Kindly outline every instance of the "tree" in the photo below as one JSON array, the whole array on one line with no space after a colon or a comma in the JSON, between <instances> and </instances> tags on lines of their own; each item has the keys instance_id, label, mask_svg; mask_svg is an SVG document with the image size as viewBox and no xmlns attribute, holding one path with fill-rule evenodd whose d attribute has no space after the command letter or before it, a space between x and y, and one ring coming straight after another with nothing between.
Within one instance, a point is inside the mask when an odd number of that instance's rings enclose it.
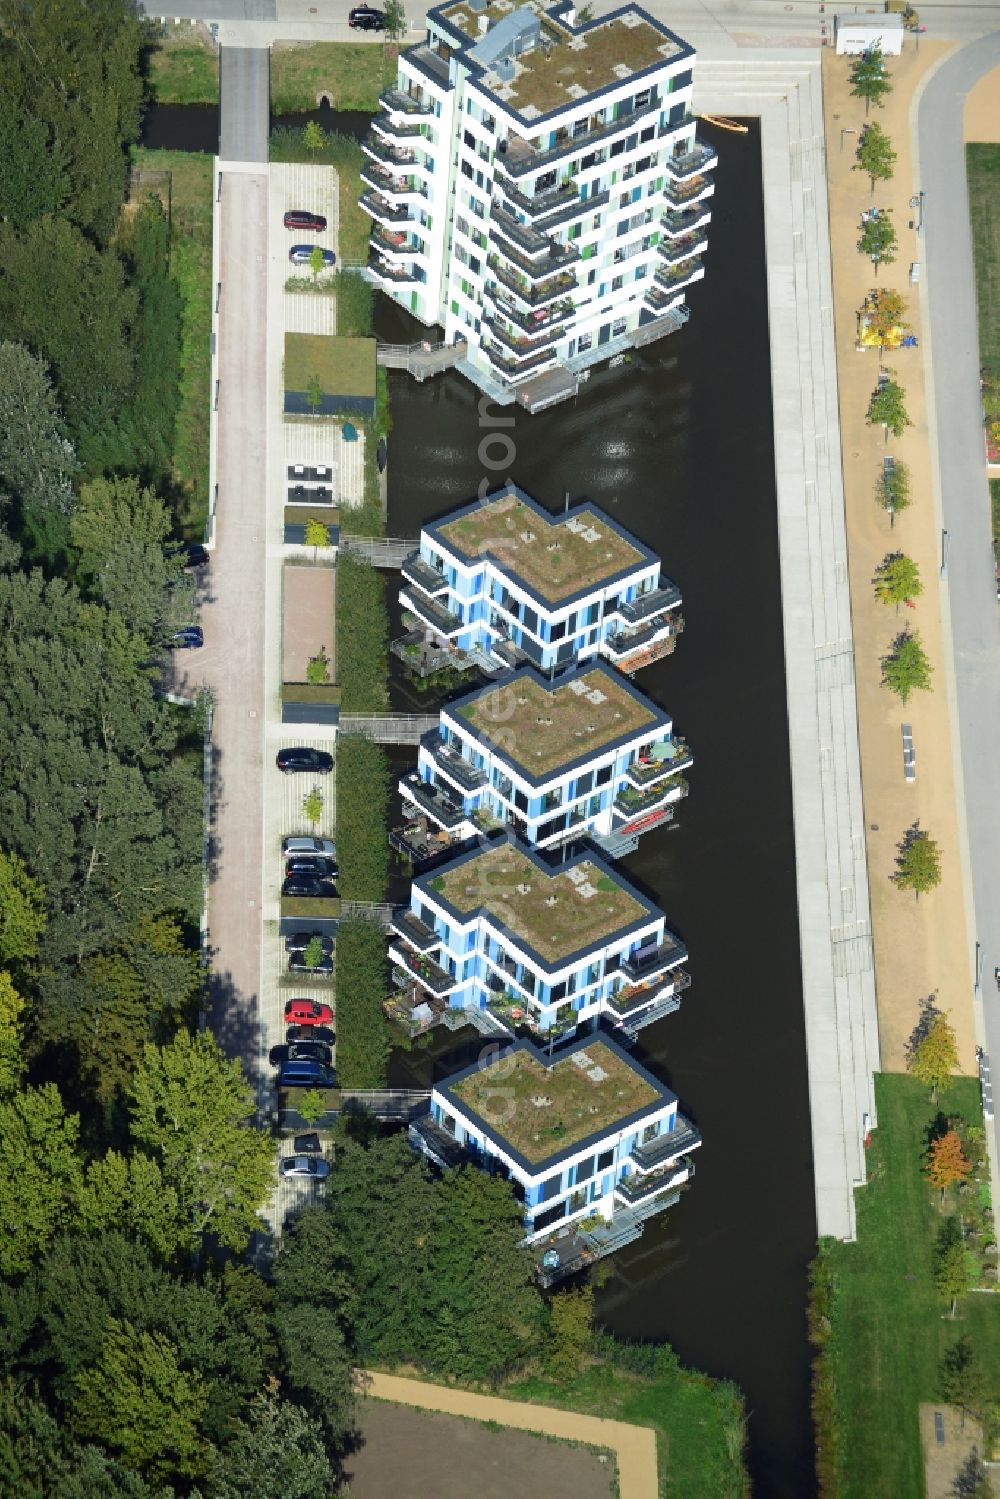
<instances>
[{"instance_id":1,"label":"tree","mask_svg":"<svg viewBox=\"0 0 1000 1499\"><path fill-rule=\"evenodd\" d=\"M337 840L340 870L339 885L342 898L354 901L379 902L385 899L388 875L388 860L385 833L389 799L389 774L386 754L380 745L358 735L338 735L336 765Z\"/></svg>"},{"instance_id":2,"label":"tree","mask_svg":"<svg viewBox=\"0 0 1000 1499\"><path fill-rule=\"evenodd\" d=\"M387 673L389 626L383 579L376 569L367 561L342 550L337 561L336 628L337 646L337 678L341 688L341 711L356 713L381 712L387 707L386 677Z\"/></svg>"},{"instance_id":3,"label":"tree","mask_svg":"<svg viewBox=\"0 0 1000 1499\"><path fill-rule=\"evenodd\" d=\"M389 1046L389 1032L383 1008L387 992L384 932L378 924L361 918L349 918L339 923L336 942L337 1050L338 1079L342 1087L353 1089L385 1088ZM341 859L346 858L341 841Z\"/></svg>"},{"instance_id":4,"label":"tree","mask_svg":"<svg viewBox=\"0 0 1000 1499\"><path fill-rule=\"evenodd\" d=\"M125 1468L97 1448L75 1442L62 1421L56 1421L23 1384L7 1378L0 1383L0 1458L6 1492L28 1499L163 1499L162 1489L154 1493L137 1474Z\"/></svg>"},{"instance_id":5,"label":"tree","mask_svg":"<svg viewBox=\"0 0 1000 1499\"><path fill-rule=\"evenodd\" d=\"M954 1320L958 1297L968 1292L969 1274L967 1257L960 1226L956 1217L950 1215L941 1225L938 1233L934 1259L934 1277L936 1290L945 1299L951 1302L950 1317Z\"/></svg>"},{"instance_id":6,"label":"tree","mask_svg":"<svg viewBox=\"0 0 1000 1499\"><path fill-rule=\"evenodd\" d=\"M851 91L852 96L865 99L866 115L871 104L881 107L883 97L891 91L892 85L888 76L881 49L877 44L865 50L853 60L850 73Z\"/></svg>"},{"instance_id":7,"label":"tree","mask_svg":"<svg viewBox=\"0 0 1000 1499\"><path fill-rule=\"evenodd\" d=\"M895 381L890 379L879 386L871 397L866 420L869 425L881 425L897 437L901 437L907 426L912 425L906 411L904 393L902 389Z\"/></svg>"},{"instance_id":8,"label":"tree","mask_svg":"<svg viewBox=\"0 0 1000 1499\"><path fill-rule=\"evenodd\" d=\"M313 246L310 252L308 264L313 275L314 279L324 270L326 263L323 248L317 244Z\"/></svg>"},{"instance_id":9,"label":"tree","mask_svg":"<svg viewBox=\"0 0 1000 1499\"><path fill-rule=\"evenodd\" d=\"M914 561L901 552L896 552L887 555L877 567L872 581L876 598L884 604L894 604L898 608L900 603L909 601L919 596L923 590L917 565Z\"/></svg>"},{"instance_id":10,"label":"tree","mask_svg":"<svg viewBox=\"0 0 1000 1499\"><path fill-rule=\"evenodd\" d=\"M211 1499L243 1499L252 1494L257 1499L330 1499L336 1488L334 1471L327 1456L321 1430L303 1408L280 1399L277 1382L272 1377L254 1403L246 1422L240 1423L222 1453L216 1455L210 1475Z\"/></svg>"},{"instance_id":11,"label":"tree","mask_svg":"<svg viewBox=\"0 0 1000 1499\"><path fill-rule=\"evenodd\" d=\"M22 1040L21 1015L25 1006L24 1000L17 991L9 974L0 971L0 1098L8 1097L19 1087L24 1067Z\"/></svg>"},{"instance_id":12,"label":"tree","mask_svg":"<svg viewBox=\"0 0 1000 1499\"><path fill-rule=\"evenodd\" d=\"M322 816L323 806L323 794L319 788L315 787L303 798L302 809L303 815L311 825L317 824Z\"/></svg>"},{"instance_id":13,"label":"tree","mask_svg":"<svg viewBox=\"0 0 1000 1499\"><path fill-rule=\"evenodd\" d=\"M23 861L16 852L5 853L0 849L0 962L9 963L35 957L38 950L38 940L45 926L45 893L41 884L30 876Z\"/></svg>"},{"instance_id":14,"label":"tree","mask_svg":"<svg viewBox=\"0 0 1000 1499\"><path fill-rule=\"evenodd\" d=\"M320 548L325 549L331 546L328 524L324 520L314 517L310 517L306 519L304 543L314 548L314 561Z\"/></svg>"},{"instance_id":15,"label":"tree","mask_svg":"<svg viewBox=\"0 0 1000 1499\"><path fill-rule=\"evenodd\" d=\"M890 878L898 889L913 889L918 900L919 895L937 886L941 878L939 849L936 841L915 822L904 835L897 849L896 871Z\"/></svg>"},{"instance_id":16,"label":"tree","mask_svg":"<svg viewBox=\"0 0 1000 1499\"><path fill-rule=\"evenodd\" d=\"M576 1290L556 1292L549 1303L544 1356L546 1373L558 1382L565 1382L577 1376L585 1365L593 1339L593 1287L585 1286Z\"/></svg>"},{"instance_id":17,"label":"tree","mask_svg":"<svg viewBox=\"0 0 1000 1499\"><path fill-rule=\"evenodd\" d=\"M69 194L66 156L59 143L52 139L50 127L45 121L26 116L15 94L6 87L0 92L0 137L6 145L0 156L0 218L20 229L33 220L47 214L58 214L65 204Z\"/></svg>"},{"instance_id":18,"label":"tree","mask_svg":"<svg viewBox=\"0 0 1000 1499\"><path fill-rule=\"evenodd\" d=\"M291 1394L325 1430L328 1442L341 1447L355 1428L355 1393L353 1363L338 1316L328 1306L297 1302L292 1304L280 1303L275 1314L286 1386Z\"/></svg>"},{"instance_id":19,"label":"tree","mask_svg":"<svg viewBox=\"0 0 1000 1499\"><path fill-rule=\"evenodd\" d=\"M932 1102L936 1100L938 1090L958 1067L959 1063L955 1033L946 1015L938 1012L928 1027L925 1034L909 1049L906 1061L908 1071L922 1083L930 1088Z\"/></svg>"},{"instance_id":20,"label":"tree","mask_svg":"<svg viewBox=\"0 0 1000 1499\"><path fill-rule=\"evenodd\" d=\"M326 652L325 647L321 647L320 651L307 661L307 682L316 685L322 685L330 682L330 659Z\"/></svg>"},{"instance_id":21,"label":"tree","mask_svg":"<svg viewBox=\"0 0 1000 1499\"><path fill-rule=\"evenodd\" d=\"M176 1190L180 1207L189 1226L188 1247L197 1251L203 1234L210 1231L224 1247L242 1251L256 1223L256 1213L267 1198L274 1172L273 1148L267 1134L247 1123L254 1113L254 1096L238 1060L227 1060L210 1033L189 1034L182 1030L168 1046L147 1045L133 1084L132 1131L135 1141L151 1150L160 1165L165 1181Z\"/></svg>"},{"instance_id":22,"label":"tree","mask_svg":"<svg viewBox=\"0 0 1000 1499\"><path fill-rule=\"evenodd\" d=\"M317 154L327 147L327 134L318 122L309 119L303 128L302 139L303 145L314 160Z\"/></svg>"},{"instance_id":23,"label":"tree","mask_svg":"<svg viewBox=\"0 0 1000 1499\"><path fill-rule=\"evenodd\" d=\"M320 1089L313 1088L302 1091L298 1101L297 1110L298 1114L307 1125L313 1125L327 1110L327 1102L324 1094Z\"/></svg>"},{"instance_id":24,"label":"tree","mask_svg":"<svg viewBox=\"0 0 1000 1499\"><path fill-rule=\"evenodd\" d=\"M385 25L385 37L392 42L398 42L404 37L406 30L406 20L402 0L385 0L383 10Z\"/></svg>"},{"instance_id":25,"label":"tree","mask_svg":"<svg viewBox=\"0 0 1000 1499\"><path fill-rule=\"evenodd\" d=\"M986 1388L985 1375L968 1336L964 1335L946 1349L940 1359L938 1369L938 1386L940 1397L949 1403L959 1406L962 1412L962 1426L967 1414L975 1418L981 1416L986 1404Z\"/></svg>"},{"instance_id":26,"label":"tree","mask_svg":"<svg viewBox=\"0 0 1000 1499\"><path fill-rule=\"evenodd\" d=\"M884 209L879 211L872 210L871 215L864 221L857 244L858 251L872 260L876 277L881 263L892 264L895 259L895 252L897 244L896 235L889 211Z\"/></svg>"},{"instance_id":27,"label":"tree","mask_svg":"<svg viewBox=\"0 0 1000 1499\"><path fill-rule=\"evenodd\" d=\"M78 506L70 521L70 539L77 555L76 576L82 587L123 616L132 629L150 641L159 640L169 628L189 623L193 609L193 588L183 569L183 558L179 548L164 549L172 528L172 519L164 502L149 488L142 488L136 478L97 479L82 487Z\"/></svg>"},{"instance_id":28,"label":"tree","mask_svg":"<svg viewBox=\"0 0 1000 1499\"><path fill-rule=\"evenodd\" d=\"M304 950L304 960L309 967L316 968L320 966L324 955L322 937L314 936L309 939Z\"/></svg>"},{"instance_id":29,"label":"tree","mask_svg":"<svg viewBox=\"0 0 1000 1499\"><path fill-rule=\"evenodd\" d=\"M906 309L905 299L897 292L887 288L879 288L870 292L865 301L863 312L867 325L879 338L880 349L883 349L888 338L894 331L909 327L904 321Z\"/></svg>"},{"instance_id":30,"label":"tree","mask_svg":"<svg viewBox=\"0 0 1000 1499\"><path fill-rule=\"evenodd\" d=\"M888 136L876 121L865 126L859 139L853 170L861 171L870 177L870 191L874 194L876 180L887 181L893 177L896 153Z\"/></svg>"},{"instance_id":31,"label":"tree","mask_svg":"<svg viewBox=\"0 0 1000 1499\"><path fill-rule=\"evenodd\" d=\"M971 1163L964 1153L960 1137L954 1129L950 1129L945 1133L931 1140L924 1172L930 1185L941 1191L941 1203L948 1187L958 1182L966 1182L971 1171Z\"/></svg>"},{"instance_id":32,"label":"tree","mask_svg":"<svg viewBox=\"0 0 1000 1499\"><path fill-rule=\"evenodd\" d=\"M65 545L67 523L73 506L72 480L77 468L76 460L45 364L20 343L0 342L0 490L15 501L21 529L32 549L42 558L54 559Z\"/></svg>"},{"instance_id":33,"label":"tree","mask_svg":"<svg viewBox=\"0 0 1000 1499\"><path fill-rule=\"evenodd\" d=\"M189 1226L174 1188L165 1182L159 1163L138 1151L126 1157L111 1149L104 1157L89 1163L79 1205L80 1224L88 1232L103 1233L117 1227L127 1228L131 1234L166 1261L174 1260L188 1248Z\"/></svg>"},{"instance_id":34,"label":"tree","mask_svg":"<svg viewBox=\"0 0 1000 1499\"><path fill-rule=\"evenodd\" d=\"M0 1219L5 1227L0 1239L0 1275L11 1277L27 1272L34 1258L74 1216L82 1182L82 1167L77 1151L79 1124L77 1115L66 1115L58 1089L51 1083L28 1089L0 1102Z\"/></svg>"},{"instance_id":35,"label":"tree","mask_svg":"<svg viewBox=\"0 0 1000 1499\"><path fill-rule=\"evenodd\" d=\"M919 635L904 629L894 640L888 652L881 660L882 674L881 685L896 694L905 703L914 690L928 690L931 684L932 668L922 646Z\"/></svg>"},{"instance_id":36,"label":"tree","mask_svg":"<svg viewBox=\"0 0 1000 1499\"><path fill-rule=\"evenodd\" d=\"M977 1449L973 1447L961 1465L954 1479L951 1492L955 1499L993 1499L994 1490L988 1470L980 1457ZM964 1411L962 1425L964 1429Z\"/></svg>"},{"instance_id":37,"label":"tree","mask_svg":"<svg viewBox=\"0 0 1000 1499\"><path fill-rule=\"evenodd\" d=\"M99 1362L77 1375L70 1411L70 1426L78 1436L95 1438L151 1480L160 1482L198 1476L207 1466L209 1450L199 1430L207 1405L207 1392L201 1376L181 1369L175 1346L165 1336L135 1330L129 1323L112 1322Z\"/></svg>"},{"instance_id":38,"label":"tree","mask_svg":"<svg viewBox=\"0 0 1000 1499\"><path fill-rule=\"evenodd\" d=\"M878 502L890 517L890 524L893 525L896 514L900 513L908 507L910 502L910 485L908 465L896 459L888 462L888 468L884 463L880 471L876 486L876 497Z\"/></svg>"},{"instance_id":39,"label":"tree","mask_svg":"<svg viewBox=\"0 0 1000 1499\"><path fill-rule=\"evenodd\" d=\"M309 378L306 395L306 401L311 413L316 417L324 401L324 393L319 376L314 373Z\"/></svg>"}]
</instances>

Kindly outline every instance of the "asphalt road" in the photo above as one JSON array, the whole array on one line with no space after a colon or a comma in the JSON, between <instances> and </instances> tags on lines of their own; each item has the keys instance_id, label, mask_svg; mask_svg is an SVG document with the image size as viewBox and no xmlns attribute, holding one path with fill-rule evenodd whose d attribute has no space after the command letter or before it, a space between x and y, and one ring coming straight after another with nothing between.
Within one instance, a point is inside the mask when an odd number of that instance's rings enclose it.
<instances>
[{"instance_id":1,"label":"asphalt road","mask_svg":"<svg viewBox=\"0 0 1000 1499\"><path fill-rule=\"evenodd\" d=\"M922 243L912 256L923 261L929 316L937 449L939 467L947 602L950 615L966 827L971 871L974 918L970 941L977 943L987 1053L1000 1065L1000 997L992 975L1000 960L1000 605L996 597L980 401L976 305L963 136L963 110L966 94L983 75L1000 64L1000 30L948 58L931 77L920 103L918 129L920 183L925 193ZM1000 1150L1000 1117L994 1123Z\"/></svg>"},{"instance_id":2,"label":"asphalt road","mask_svg":"<svg viewBox=\"0 0 1000 1499\"><path fill-rule=\"evenodd\" d=\"M268 162L269 97L269 53L266 47L245 47L224 45L220 54L220 158L227 162Z\"/></svg>"}]
</instances>

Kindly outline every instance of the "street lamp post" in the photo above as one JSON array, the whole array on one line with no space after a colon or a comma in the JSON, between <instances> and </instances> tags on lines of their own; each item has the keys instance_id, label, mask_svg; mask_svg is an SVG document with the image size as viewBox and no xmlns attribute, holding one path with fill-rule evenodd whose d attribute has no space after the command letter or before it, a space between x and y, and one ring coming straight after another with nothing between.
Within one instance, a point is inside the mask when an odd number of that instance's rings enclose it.
<instances>
[{"instance_id":1,"label":"street lamp post","mask_svg":"<svg viewBox=\"0 0 1000 1499\"><path fill-rule=\"evenodd\" d=\"M981 978L983 962L983 951L980 943L977 939L975 946L975 977L974 992L977 999L981 994Z\"/></svg>"},{"instance_id":2,"label":"street lamp post","mask_svg":"<svg viewBox=\"0 0 1000 1499\"><path fill-rule=\"evenodd\" d=\"M947 563L949 540L949 533L947 529L943 529L941 533L941 550L940 579L946 578L947 572Z\"/></svg>"}]
</instances>

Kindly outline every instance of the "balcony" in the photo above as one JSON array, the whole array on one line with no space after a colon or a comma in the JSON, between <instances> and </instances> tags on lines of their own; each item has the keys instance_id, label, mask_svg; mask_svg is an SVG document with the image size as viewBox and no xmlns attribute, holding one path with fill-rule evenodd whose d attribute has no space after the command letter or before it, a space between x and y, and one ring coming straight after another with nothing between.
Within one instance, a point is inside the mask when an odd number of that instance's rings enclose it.
<instances>
[{"instance_id":1,"label":"balcony","mask_svg":"<svg viewBox=\"0 0 1000 1499\"><path fill-rule=\"evenodd\" d=\"M383 92L378 101L382 109L388 112L400 112L408 115L431 116L433 112L433 103L422 98L405 92L397 88L389 88Z\"/></svg>"},{"instance_id":2,"label":"balcony","mask_svg":"<svg viewBox=\"0 0 1000 1499\"><path fill-rule=\"evenodd\" d=\"M460 633L465 626L459 615L434 600L429 598L417 589L402 589L399 595L401 606L415 615L431 630L447 638Z\"/></svg>"},{"instance_id":3,"label":"balcony","mask_svg":"<svg viewBox=\"0 0 1000 1499\"><path fill-rule=\"evenodd\" d=\"M442 939L430 926L410 910L404 910L393 914L391 925L391 930L406 940L408 944L417 950L423 952L439 945Z\"/></svg>"},{"instance_id":4,"label":"balcony","mask_svg":"<svg viewBox=\"0 0 1000 1499\"><path fill-rule=\"evenodd\" d=\"M575 308L571 300L523 312L504 291L502 295L494 285L484 291L484 298L495 306L499 315L532 337L556 325L563 327L574 316Z\"/></svg>"},{"instance_id":5,"label":"balcony","mask_svg":"<svg viewBox=\"0 0 1000 1499\"><path fill-rule=\"evenodd\" d=\"M656 758L652 756L634 762L626 769L626 777L630 785L641 791L651 787L693 764L693 757L685 742L677 738L669 742L673 752L670 757Z\"/></svg>"},{"instance_id":6,"label":"balcony","mask_svg":"<svg viewBox=\"0 0 1000 1499\"><path fill-rule=\"evenodd\" d=\"M421 197L426 199L427 193L423 186L412 177L392 172L372 161L367 161L360 171L361 181L376 193L388 198Z\"/></svg>"},{"instance_id":7,"label":"balcony","mask_svg":"<svg viewBox=\"0 0 1000 1499\"><path fill-rule=\"evenodd\" d=\"M441 1169L445 1169L469 1164L470 1155L459 1142L429 1115L422 1115L408 1124L408 1134L411 1145Z\"/></svg>"},{"instance_id":8,"label":"balcony","mask_svg":"<svg viewBox=\"0 0 1000 1499\"><path fill-rule=\"evenodd\" d=\"M661 945L653 949L647 949L639 952L621 964L621 971L626 978L634 983L639 983L648 980L685 961L688 956L687 949L677 940L665 940Z\"/></svg>"},{"instance_id":9,"label":"balcony","mask_svg":"<svg viewBox=\"0 0 1000 1499\"><path fill-rule=\"evenodd\" d=\"M662 268L657 271L655 281L669 293L674 295L693 282L703 278L705 269L703 260L695 258L684 261L680 265Z\"/></svg>"},{"instance_id":10,"label":"balcony","mask_svg":"<svg viewBox=\"0 0 1000 1499\"><path fill-rule=\"evenodd\" d=\"M701 1132L679 1113L676 1117L676 1127L668 1133L655 1136L648 1141L633 1147L630 1156L637 1170L644 1173L655 1171L668 1164L681 1154L696 1148L702 1144Z\"/></svg>"},{"instance_id":11,"label":"balcony","mask_svg":"<svg viewBox=\"0 0 1000 1499\"><path fill-rule=\"evenodd\" d=\"M498 344L483 344L483 351L492 365L510 378L515 379L531 373L536 373L543 367L555 362L556 354L552 349L545 349L524 358L517 358L505 354Z\"/></svg>"},{"instance_id":12,"label":"balcony","mask_svg":"<svg viewBox=\"0 0 1000 1499\"><path fill-rule=\"evenodd\" d=\"M502 259L516 266L529 281L536 282L579 260L581 255L574 245L562 246L499 210L495 210L489 227L489 239L500 249Z\"/></svg>"},{"instance_id":13,"label":"balcony","mask_svg":"<svg viewBox=\"0 0 1000 1499\"><path fill-rule=\"evenodd\" d=\"M366 137L362 143L363 150L377 162L390 169L410 171L421 165L412 149L396 147L380 136L372 134Z\"/></svg>"},{"instance_id":14,"label":"balcony","mask_svg":"<svg viewBox=\"0 0 1000 1499\"><path fill-rule=\"evenodd\" d=\"M691 979L686 970L676 967L647 984L628 984L609 997L607 1003L613 1014L624 1021L633 1021L638 1014L665 994L679 994L690 987Z\"/></svg>"},{"instance_id":15,"label":"balcony","mask_svg":"<svg viewBox=\"0 0 1000 1499\"><path fill-rule=\"evenodd\" d=\"M429 597L434 598L448 591L449 586L448 579L422 557L418 550L404 560L401 570L404 578L413 584Z\"/></svg>"},{"instance_id":16,"label":"balcony","mask_svg":"<svg viewBox=\"0 0 1000 1499\"><path fill-rule=\"evenodd\" d=\"M441 739L436 730L424 737L421 742L441 770L467 792L474 793L486 785L488 778L484 771L474 766L458 752Z\"/></svg>"},{"instance_id":17,"label":"balcony","mask_svg":"<svg viewBox=\"0 0 1000 1499\"><path fill-rule=\"evenodd\" d=\"M578 286L577 275L572 272L560 272L551 276L547 280L533 284L506 265L498 255L488 255L487 266L496 276L498 281L506 287L518 298L529 306L538 306L564 296Z\"/></svg>"},{"instance_id":18,"label":"balcony","mask_svg":"<svg viewBox=\"0 0 1000 1499\"><path fill-rule=\"evenodd\" d=\"M555 187L533 195L523 192L512 184L504 185L500 190L515 208L527 214L534 220L559 211L579 201L579 189L575 183L565 180Z\"/></svg>"},{"instance_id":19,"label":"balcony","mask_svg":"<svg viewBox=\"0 0 1000 1499\"><path fill-rule=\"evenodd\" d=\"M658 617L643 629L627 631L617 631L607 637L602 645L602 650L615 665L627 672L671 653L675 648L677 636L683 631L684 621L680 615L674 615L670 618Z\"/></svg>"},{"instance_id":20,"label":"balcony","mask_svg":"<svg viewBox=\"0 0 1000 1499\"><path fill-rule=\"evenodd\" d=\"M390 940L389 955L391 960L401 965L405 972L430 993L437 996L443 996L459 988L459 981L447 970L428 955L413 948L404 939Z\"/></svg>"},{"instance_id":21,"label":"balcony","mask_svg":"<svg viewBox=\"0 0 1000 1499\"><path fill-rule=\"evenodd\" d=\"M711 211L706 206L694 206L683 210L667 209L661 217L660 222L664 231L668 237L677 238L707 225L711 219Z\"/></svg>"},{"instance_id":22,"label":"balcony","mask_svg":"<svg viewBox=\"0 0 1000 1499\"><path fill-rule=\"evenodd\" d=\"M499 142L494 168L515 181L565 157L585 154L597 144L633 128L638 121L659 114L664 101L658 99L637 110L578 135L572 135L568 130L558 132L555 146L543 151L538 149L521 137L512 135L505 141Z\"/></svg>"},{"instance_id":23,"label":"balcony","mask_svg":"<svg viewBox=\"0 0 1000 1499\"><path fill-rule=\"evenodd\" d=\"M657 808L682 799L688 795L689 788L686 779L678 774L673 774L658 783L642 790L628 786L615 797L613 807L614 814L630 822Z\"/></svg>"},{"instance_id":24,"label":"balcony","mask_svg":"<svg viewBox=\"0 0 1000 1499\"><path fill-rule=\"evenodd\" d=\"M707 242L703 234L696 231L675 239L664 239L656 247L658 255L669 266L679 265L704 251L707 247Z\"/></svg>"},{"instance_id":25,"label":"balcony","mask_svg":"<svg viewBox=\"0 0 1000 1499\"><path fill-rule=\"evenodd\" d=\"M711 178L700 176L695 176L682 180L667 179L663 190L666 201L671 207L681 210L714 194L715 184Z\"/></svg>"},{"instance_id":26,"label":"balcony","mask_svg":"<svg viewBox=\"0 0 1000 1499\"><path fill-rule=\"evenodd\" d=\"M664 1191L675 1189L694 1176L694 1164L686 1159L673 1165L667 1165L655 1172L642 1174L634 1173L623 1177L615 1184L614 1193L616 1198L627 1206L637 1205Z\"/></svg>"},{"instance_id":27,"label":"balcony","mask_svg":"<svg viewBox=\"0 0 1000 1499\"><path fill-rule=\"evenodd\" d=\"M381 224L399 225L413 222L406 207L395 204L375 192L369 192L362 195L358 205L377 222Z\"/></svg>"},{"instance_id":28,"label":"balcony","mask_svg":"<svg viewBox=\"0 0 1000 1499\"><path fill-rule=\"evenodd\" d=\"M395 230L384 230L376 223L373 227L370 242L376 252L384 257L407 259L424 252L422 243L414 233L406 233Z\"/></svg>"},{"instance_id":29,"label":"balcony","mask_svg":"<svg viewBox=\"0 0 1000 1499\"><path fill-rule=\"evenodd\" d=\"M371 121L372 129L391 143L398 139L404 141L423 137L424 133L423 127L419 123L411 121L393 120L389 113L381 112L373 117Z\"/></svg>"},{"instance_id":30,"label":"balcony","mask_svg":"<svg viewBox=\"0 0 1000 1499\"><path fill-rule=\"evenodd\" d=\"M398 786L404 802L413 802L418 806L441 827L452 833L469 821L471 815L465 811L461 801L449 793L447 789L436 784L423 781L417 773L413 772L403 777Z\"/></svg>"},{"instance_id":31,"label":"balcony","mask_svg":"<svg viewBox=\"0 0 1000 1499\"><path fill-rule=\"evenodd\" d=\"M485 326L518 360L522 360L539 350L549 348L554 344L558 343L562 335L562 325L539 325L532 335L512 331L504 326L498 318L486 317L482 320Z\"/></svg>"},{"instance_id":32,"label":"balcony","mask_svg":"<svg viewBox=\"0 0 1000 1499\"><path fill-rule=\"evenodd\" d=\"M697 141L690 150L668 155L664 164L668 173L675 179L682 181L696 175L713 169L717 166L718 158L715 149Z\"/></svg>"},{"instance_id":33,"label":"balcony","mask_svg":"<svg viewBox=\"0 0 1000 1499\"><path fill-rule=\"evenodd\" d=\"M624 603L616 603L608 610L609 614L619 615L628 625L640 624L680 604L682 597L680 589L667 579L661 577L656 588L639 594L633 599Z\"/></svg>"},{"instance_id":34,"label":"balcony","mask_svg":"<svg viewBox=\"0 0 1000 1499\"><path fill-rule=\"evenodd\" d=\"M413 284L420 280L413 267L391 265L385 260L370 258L367 264L367 273L373 281L388 288L396 285Z\"/></svg>"}]
</instances>

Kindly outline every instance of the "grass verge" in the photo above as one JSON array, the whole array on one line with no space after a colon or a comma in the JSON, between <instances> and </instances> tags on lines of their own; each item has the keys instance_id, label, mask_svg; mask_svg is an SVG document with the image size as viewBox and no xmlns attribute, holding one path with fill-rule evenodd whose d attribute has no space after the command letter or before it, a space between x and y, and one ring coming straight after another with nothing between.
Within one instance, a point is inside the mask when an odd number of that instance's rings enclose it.
<instances>
[{"instance_id":1,"label":"grass verge","mask_svg":"<svg viewBox=\"0 0 1000 1499\"><path fill-rule=\"evenodd\" d=\"M955 1322L945 1316L948 1306L934 1286L934 1250L942 1215L937 1196L921 1174L928 1130L940 1112L983 1124L977 1079L954 1078L932 1105L925 1087L909 1076L884 1075L875 1079L879 1124L868 1153L869 1184L857 1194L858 1239L855 1244L825 1243L814 1275L813 1332L821 1351L813 1387L814 1414L819 1425L822 1493L844 1499L888 1499L923 1494L923 1469L918 1420L918 1403L940 1398L938 1370L941 1354L965 1333L972 1342L991 1397L1000 1394L1000 1298L992 1294L969 1294L960 1300Z\"/></svg>"},{"instance_id":2,"label":"grass verge","mask_svg":"<svg viewBox=\"0 0 1000 1499\"><path fill-rule=\"evenodd\" d=\"M968 144L966 155L976 286L981 363L1000 370L1000 144Z\"/></svg>"},{"instance_id":3,"label":"grass verge","mask_svg":"<svg viewBox=\"0 0 1000 1499\"><path fill-rule=\"evenodd\" d=\"M989 480L990 488L992 534L994 545L997 550L998 557L1000 557L1000 479L993 479Z\"/></svg>"},{"instance_id":4,"label":"grass verge","mask_svg":"<svg viewBox=\"0 0 1000 1499\"><path fill-rule=\"evenodd\" d=\"M397 49L394 45L355 43L288 43L277 45L271 53L271 107L274 114L290 114L315 110L323 94L328 95L335 110L374 112L378 106L378 98L385 88L395 82Z\"/></svg>"},{"instance_id":5,"label":"grass verge","mask_svg":"<svg viewBox=\"0 0 1000 1499\"><path fill-rule=\"evenodd\" d=\"M219 96L219 70L218 55L207 38L190 25L176 27L169 23L163 28L159 27L146 55L146 74L151 96L158 103L181 104L216 104Z\"/></svg>"},{"instance_id":6,"label":"grass verge","mask_svg":"<svg viewBox=\"0 0 1000 1499\"><path fill-rule=\"evenodd\" d=\"M211 357L212 159L209 154L136 148L131 155L134 167L170 173L171 269L182 298L182 334L180 396L171 464L174 487L173 499L181 532L189 540L202 539L208 512ZM166 200L165 187L160 194Z\"/></svg>"},{"instance_id":7,"label":"grass verge","mask_svg":"<svg viewBox=\"0 0 1000 1499\"><path fill-rule=\"evenodd\" d=\"M302 128L282 126L272 132L270 140L270 160L278 162L301 162L331 165L337 170L339 177L339 217L338 250L341 263L367 261L371 221L358 205L362 189L360 171L366 158L360 144L352 138L335 133L326 136L326 145L319 151L309 151L304 144Z\"/></svg>"}]
</instances>

